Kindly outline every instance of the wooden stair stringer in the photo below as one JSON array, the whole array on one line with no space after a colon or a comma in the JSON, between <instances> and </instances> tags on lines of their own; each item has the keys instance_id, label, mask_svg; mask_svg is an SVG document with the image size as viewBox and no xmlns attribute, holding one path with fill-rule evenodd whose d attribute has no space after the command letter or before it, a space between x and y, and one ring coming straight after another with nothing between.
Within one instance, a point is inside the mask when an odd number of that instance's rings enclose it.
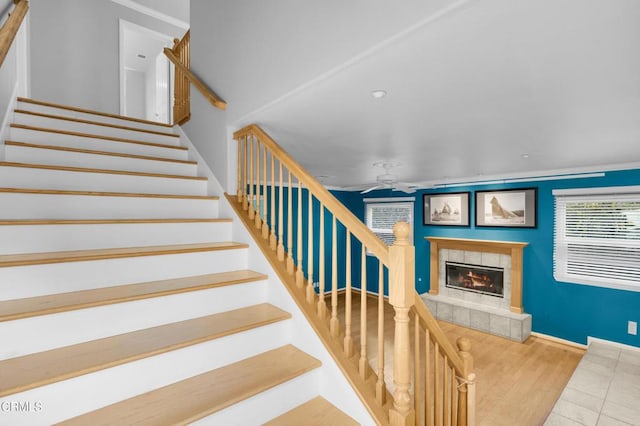
<instances>
[{"instance_id":1,"label":"wooden stair stringer","mask_svg":"<svg viewBox=\"0 0 640 426\"><path fill-rule=\"evenodd\" d=\"M271 250L268 240L263 240L261 230L256 229L254 224L241 208L237 201L237 196L225 193L225 197L232 208L278 276L281 281L318 336L369 413L379 425L389 425L388 407L382 407L376 402L375 385L371 381L374 376L371 371L367 380L361 380L357 365L357 358L347 358L343 351L342 341L337 341L331 334L327 324L316 316L316 304L307 304L304 288L298 289L295 282L295 275L291 275L287 272L285 263L278 260L276 252ZM318 298L314 295L314 301Z\"/></svg>"}]
</instances>

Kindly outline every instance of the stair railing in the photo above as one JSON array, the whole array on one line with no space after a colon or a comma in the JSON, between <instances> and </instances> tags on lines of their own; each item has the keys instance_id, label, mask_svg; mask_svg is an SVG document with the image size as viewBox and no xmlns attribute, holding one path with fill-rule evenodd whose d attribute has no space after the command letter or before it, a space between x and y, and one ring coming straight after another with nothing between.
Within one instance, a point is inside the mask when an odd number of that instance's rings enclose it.
<instances>
[{"instance_id":1,"label":"stair railing","mask_svg":"<svg viewBox=\"0 0 640 426\"><path fill-rule=\"evenodd\" d=\"M232 197L236 209L286 284L322 337L326 335L331 342L325 343L337 361L346 360L347 365L341 367L371 413L380 424L403 425L475 425L475 379L469 341L465 337L458 340L459 353L452 345L415 291L415 248L409 241L410 226L402 221L394 226L395 243L388 247L321 184L257 125L250 125L234 133L237 143L237 194ZM385 309L393 307L395 325L393 344L385 343ZM392 358L392 372L385 371L385 357ZM339 293L344 293L343 302L339 307ZM385 287L389 296L385 301Z\"/></svg>"},{"instance_id":2,"label":"stair railing","mask_svg":"<svg viewBox=\"0 0 640 426\"><path fill-rule=\"evenodd\" d=\"M173 110L174 124L181 125L189 121L191 115L190 108L190 85L193 84L210 103L215 107L224 110L227 106L226 102L200 80L190 69L190 30L185 33L182 39L175 39L173 49L164 48L164 53L175 66L174 95L174 105Z\"/></svg>"},{"instance_id":3,"label":"stair railing","mask_svg":"<svg viewBox=\"0 0 640 426\"><path fill-rule=\"evenodd\" d=\"M12 44L25 16L28 11L29 5L27 0L14 0L15 6L14 10L10 13L8 18L4 23L0 29L0 65L2 65L12 45Z\"/></svg>"}]
</instances>

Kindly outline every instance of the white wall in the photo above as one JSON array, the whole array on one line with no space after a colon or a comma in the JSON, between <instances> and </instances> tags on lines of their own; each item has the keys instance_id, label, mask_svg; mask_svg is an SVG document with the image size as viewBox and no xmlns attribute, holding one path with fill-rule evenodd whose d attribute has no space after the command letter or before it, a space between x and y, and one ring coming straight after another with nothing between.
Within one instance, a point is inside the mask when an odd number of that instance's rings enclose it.
<instances>
[{"instance_id":1,"label":"white wall","mask_svg":"<svg viewBox=\"0 0 640 426\"><path fill-rule=\"evenodd\" d=\"M145 73L145 114L144 118L149 120L158 121L156 115L156 73L155 58L151 58L149 65Z\"/></svg>"},{"instance_id":2,"label":"white wall","mask_svg":"<svg viewBox=\"0 0 640 426\"><path fill-rule=\"evenodd\" d=\"M146 119L146 85L147 73L134 70L126 70L125 78L126 82L125 90L126 92L126 116L131 117Z\"/></svg>"},{"instance_id":3,"label":"white wall","mask_svg":"<svg viewBox=\"0 0 640 426\"><path fill-rule=\"evenodd\" d=\"M30 0L31 18L30 24L31 50L32 97L45 100L113 113L119 113L119 39L118 17L174 37L181 37L186 31L127 8L108 0Z\"/></svg>"}]
</instances>

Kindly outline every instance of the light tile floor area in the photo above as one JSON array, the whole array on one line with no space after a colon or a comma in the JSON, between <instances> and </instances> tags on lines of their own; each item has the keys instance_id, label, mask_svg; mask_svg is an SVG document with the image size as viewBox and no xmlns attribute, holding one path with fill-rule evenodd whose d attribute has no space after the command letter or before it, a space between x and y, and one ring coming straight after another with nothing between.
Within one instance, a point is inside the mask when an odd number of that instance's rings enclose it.
<instances>
[{"instance_id":1,"label":"light tile floor area","mask_svg":"<svg viewBox=\"0 0 640 426\"><path fill-rule=\"evenodd\" d=\"M586 353L582 359L546 421L544 426L569 426L576 425L599 426L640 426L640 351L631 351L600 343L591 343Z\"/></svg>"}]
</instances>

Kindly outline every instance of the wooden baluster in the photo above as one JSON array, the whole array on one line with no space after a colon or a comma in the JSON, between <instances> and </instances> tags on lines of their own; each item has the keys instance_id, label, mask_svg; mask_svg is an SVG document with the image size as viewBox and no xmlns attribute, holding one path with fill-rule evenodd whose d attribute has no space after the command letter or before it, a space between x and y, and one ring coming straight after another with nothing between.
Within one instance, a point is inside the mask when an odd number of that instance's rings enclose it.
<instances>
[{"instance_id":1,"label":"wooden baluster","mask_svg":"<svg viewBox=\"0 0 640 426\"><path fill-rule=\"evenodd\" d=\"M269 227L267 215L268 204L267 193L268 182L267 179L267 149L266 144L263 144L263 190L262 217L263 221L262 226L262 236L265 240L269 238Z\"/></svg>"},{"instance_id":2,"label":"wooden baluster","mask_svg":"<svg viewBox=\"0 0 640 426\"><path fill-rule=\"evenodd\" d=\"M421 393L421 382L422 378L420 372L421 355L420 344L420 319L417 313L414 316L414 410L416 414L416 424L422 424L419 413L421 413L420 407L421 403L420 397ZM425 381L425 392L428 385L428 381ZM427 426L426 417L423 425ZM427 358L426 362L428 362Z\"/></svg>"},{"instance_id":3,"label":"wooden baluster","mask_svg":"<svg viewBox=\"0 0 640 426\"><path fill-rule=\"evenodd\" d=\"M275 157L273 152L271 152L271 213L270 218L271 230L269 242L270 248L275 252L277 248L276 225L276 217L275 202L276 198L275 185Z\"/></svg>"},{"instance_id":4,"label":"wooden baluster","mask_svg":"<svg viewBox=\"0 0 640 426\"><path fill-rule=\"evenodd\" d=\"M360 350L359 369L360 377L365 381L368 377L367 345L367 299L366 254L366 248L363 242L362 246L361 261L361 306L360 329L361 327Z\"/></svg>"},{"instance_id":5,"label":"wooden baluster","mask_svg":"<svg viewBox=\"0 0 640 426\"><path fill-rule=\"evenodd\" d=\"M249 200L248 215L250 220L255 220L254 199L254 164L253 157L254 159L253 148L254 141L253 139L253 135L250 135L249 138L249 194Z\"/></svg>"},{"instance_id":6,"label":"wooden baluster","mask_svg":"<svg viewBox=\"0 0 640 426\"><path fill-rule=\"evenodd\" d=\"M351 331L352 323L352 290L351 267L351 233L347 228L346 235L346 254L345 252L346 266L345 276L346 284L345 311L345 328L344 351L348 359L353 356L353 343Z\"/></svg>"},{"instance_id":7,"label":"wooden baluster","mask_svg":"<svg viewBox=\"0 0 640 426\"><path fill-rule=\"evenodd\" d=\"M296 282L296 286L301 289L304 284L303 261L303 232L302 217L303 213L302 208L302 185L300 180L298 178L298 185L297 208L298 211L297 216L297 259Z\"/></svg>"},{"instance_id":8,"label":"wooden baluster","mask_svg":"<svg viewBox=\"0 0 640 426\"><path fill-rule=\"evenodd\" d=\"M414 286L415 270L415 248L410 244L408 238L411 227L405 222L399 222L394 225L393 230L395 237L395 242L389 249L389 300L395 311L394 360L394 385L395 385L393 406L388 413L391 426L406 426L415 424L415 414L410 393L411 377L410 363L411 359L410 348L410 329L408 312L414 303L415 290Z\"/></svg>"},{"instance_id":9,"label":"wooden baluster","mask_svg":"<svg viewBox=\"0 0 640 426\"><path fill-rule=\"evenodd\" d=\"M247 186L248 180L248 164L249 158L248 151L248 137L244 135L244 154L243 158L244 164L243 176L244 174L243 183L243 210L248 211L249 207L249 203Z\"/></svg>"},{"instance_id":10,"label":"wooden baluster","mask_svg":"<svg viewBox=\"0 0 640 426\"><path fill-rule=\"evenodd\" d=\"M433 414L434 410L431 403L432 398L431 385L431 351L430 332L428 328L425 331L425 416L425 426L429 426L434 424Z\"/></svg>"},{"instance_id":11,"label":"wooden baluster","mask_svg":"<svg viewBox=\"0 0 640 426\"><path fill-rule=\"evenodd\" d=\"M281 160L279 163L279 191L278 214L278 234L277 253L277 257L280 262L285 260L284 252L283 239L283 214L284 216L283 207L283 168Z\"/></svg>"},{"instance_id":12,"label":"wooden baluster","mask_svg":"<svg viewBox=\"0 0 640 426\"><path fill-rule=\"evenodd\" d=\"M452 379L450 391L452 404L451 415L452 416L451 423L453 425L457 425L457 411L458 403L457 399L456 372L454 367L450 367L450 374Z\"/></svg>"},{"instance_id":13,"label":"wooden baluster","mask_svg":"<svg viewBox=\"0 0 640 426\"><path fill-rule=\"evenodd\" d=\"M330 324L330 332L333 337L337 337L339 334L339 322L337 313L338 307L338 293L337 286L338 288L337 259L337 223L335 213L332 216L332 236L331 240L332 252L332 258L331 265L332 269L331 282L331 304L332 308Z\"/></svg>"},{"instance_id":14,"label":"wooden baluster","mask_svg":"<svg viewBox=\"0 0 640 426\"><path fill-rule=\"evenodd\" d=\"M439 344L436 342L434 342L434 424L437 426L442 426L442 406L441 402L442 396L440 393L440 357Z\"/></svg>"},{"instance_id":15,"label":"wooden baluster","mask_svg":"<svg viewBox=\"0 0 640 426\"><path fill-rule=\"evenodd\" d=\"M286 269L288 274L293 275L294 273L293 246L293 231L294 233L293 225L292 202L293 204L292 195L292 174L290 170L288 172L288 199L287 206L288 204L287 215L287 248Z\"/></svg>"},{"instance_id":16,"label":"wooden baluster","mask_svg":"<svg viewBox=\"0 0 640 426\"><path fill-rule=\"evenodd\" d=\"M314 280L313 271L314 271L313 264L314 257L313 256L313 196L311 191L309 189L308 194L308 238L307 236L308 244L308 267L307 269L308 271L306 293L306 297L307 303L312 304L314 301L314 285L313 278Z\"/></svg>"},{"instance_id":17,"label":"wooden baluster","mask_svg":"<svg viewBox=\"0 0 640 426\"><path fill-rule=\"evenodd\" d=\"M320 319L326 318L326 309L327 309L325 297L325 256L324 249L325 251L324 220L324 205L320 202L319 225L319 264L318 268L319 278L319 290L318 295L319 299L317 303L317 314Z\"/></svg>"},{"instance_id":18,"label":"wooden baluster","mask_svg":"<svg viewBox=\"0 0 640 426\"><path fill-rule=\"evenodd\" d=\"M261 197L261 187L260 183L261 173L261 164L260 160L261 144L259 139L256 139L256 166L255 187L256 209L255 213L254 224L256 229L261 230L262 226L262 220L260 215L262 202Z\"/></svg>"},{"instance_id":19,"label":"wooden baluster","mask_svg":"<svg viewBox=\"0 0 640 426\"><path fill-rule=\"evenodd\" d=\"M386 401L386 388L384 374L384 293L384 271L382 262L379 261L379 268L378 275L379 273L378 296L378 377L376 385L376 400L380 405L384 405Z\"/></svg>"},{"instance_id":20,"label":"wooden baluster","mask_svg":"<svg viewBox=\"0 0 640 426\"><path fill-rule=\"evenodd\" d=\"M237 142L237 188L236 192L237 198L237 203L241 203L243 198L242 193L242 148L241 137Z\"/></svg>"},{"instance_id":21,"label":"wooden baluster","mask_svg":"<svg viewBox=\"0 0 640 426\"><path fill-rule=\"evenodd\" d=\"M470 352L471 348L471 343L468 338L460 337L456 342L464 367L458 393L458 423L465 425L475 425L475 375L470 372L473 370L473 359ZM473 402L470 404L472 412L468 412L468 402Z\"/></svg>"},{"instance_id":22,"label":"wooden baluster","mask_svg":"<svg viewBox=\"0 0 640 426\"><path fill-rule=\"evenodd\" d=\"M443 405L443 425L451 426L450 406L450 402L449 398L450 394L448 390L450 381L448 373L449 367L449 360L446 354L443 357L443 381L442 385Z\"/></svg>"}]
</instances>

